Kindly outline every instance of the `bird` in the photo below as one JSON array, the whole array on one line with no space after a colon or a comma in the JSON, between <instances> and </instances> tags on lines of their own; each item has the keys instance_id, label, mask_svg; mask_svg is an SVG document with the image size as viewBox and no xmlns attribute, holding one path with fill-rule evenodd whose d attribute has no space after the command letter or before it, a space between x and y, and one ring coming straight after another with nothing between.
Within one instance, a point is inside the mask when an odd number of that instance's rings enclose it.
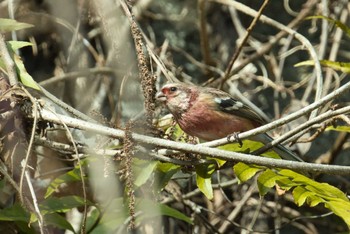
<instances>
[{"instance_id":1,"label":"bird","mask_svg":"<svg viewBox=\"0 0 350 234\"><path fill-rule=\"evenodd\" d=\"M180 127L187 134L206 141L210 141L230 136L238 133L247 131L258 127L267 123L260 115L251 108L242 102L234 98L229 94L221 90L209 87L201 87L179 82L165 84L156 94L156 100L164 104ZM272 148L283 159L295 161L304 161L280 143ZM262 133L252 137L251 140L258 141L266 145L274 139L266 133Z\"/></svg>"}]
</instances>

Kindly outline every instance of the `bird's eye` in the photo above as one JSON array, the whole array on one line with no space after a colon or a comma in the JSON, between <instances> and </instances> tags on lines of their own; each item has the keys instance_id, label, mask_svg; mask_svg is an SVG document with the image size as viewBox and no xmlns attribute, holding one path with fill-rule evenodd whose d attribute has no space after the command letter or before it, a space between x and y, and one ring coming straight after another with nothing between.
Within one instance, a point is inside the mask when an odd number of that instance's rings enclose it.
<instances>
[{"instance_id":1,"label":"bird's eye","mask_svg":"<svg viewBox=\"0 0 350 234\"><path fill-rule=\"evenodd\" d=\"M170 91L173 92L175 92L177 89L177 87L170 87Z\"/></svg>"}]
</instances>

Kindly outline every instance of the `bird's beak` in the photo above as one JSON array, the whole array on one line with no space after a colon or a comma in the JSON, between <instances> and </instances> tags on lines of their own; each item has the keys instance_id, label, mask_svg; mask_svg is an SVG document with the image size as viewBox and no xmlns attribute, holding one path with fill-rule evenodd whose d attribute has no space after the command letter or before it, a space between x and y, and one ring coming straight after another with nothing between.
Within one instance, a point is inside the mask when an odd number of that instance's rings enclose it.
<instances>
[{"instance_id":1,"label":"bird's beak","mask_svg":"<svg viewBox=\"0 0 350 234\"><path fill-rule=\"evenodd\" d=\"M159 91L160 92L157 92L155 97L157 98L155 99L161 102L165 102L166 101L166 97L163 92Z\"/></svg>"}]
</instances>

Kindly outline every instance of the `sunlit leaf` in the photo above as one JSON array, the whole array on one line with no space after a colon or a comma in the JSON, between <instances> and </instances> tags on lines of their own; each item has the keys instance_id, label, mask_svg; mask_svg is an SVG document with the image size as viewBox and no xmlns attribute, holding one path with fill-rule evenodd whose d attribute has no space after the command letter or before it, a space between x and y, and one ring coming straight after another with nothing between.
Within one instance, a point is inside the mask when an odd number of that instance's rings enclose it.
<instances>
[{"instance_id":1,"label":"sunlit leaf","mask_svg":"<svg viewBox=\"0 0 350 234\"><path fill-rule=\"evenodd\" d=\"M335 126L337 127L332 126L328 126L326 129L326 131L329 130L341 132L345 132L350 133L350 126Z\"/></svg>"},{"instance_id":2,"label":"sunlit leaf","mask_svg":"<svg viewBox=\"0 0 350 234\"><path fill-rule=\"evenodd\" d=\"M341 217L346 223L346 224L350 226L350 203L348 202L333 200L325 203L325 207L329 209L334 212L337 216Z\"/></svg>"},{"instance_id":3,"label":"sunlit leaf","mask_svg":"<svg viewBox=\"0 0 350 234\"><path fill-rule=\"evenodd\" d=\"M134 183L136 186L140 186L144 184L150 177L152 174L154 170L157 165L157 162L155 161L137 160L138 161L139 161L138 165L133 167L137 167L136 171L135 169L136 178L134 182Z\"/></svg>"},{"instance_id":4,"label":"sunlit leaf","mask_svg":"<svg viewBox=\"0 0 350 234\"><path fill-rule=\"evenodd\" d=\"M350 28L340 21L338 20L332 19L332 18L320 15L316 16L311 16L307 18L310 19L324 19L334 24L339 28L343 30L347 35L348 36L350 37Z\"/></svg>"},{"instance_id":5,"label":"sunlit leaf","mask_svg":"<svg viewBox=\"0 0 350 234\"><path fill-rule=\"evenodd\" d=\"M335 187L326 183L321 183L313 180L305 176L288 169L284 169L278 172L281 175L287 176L292 179L293 182L296 182L301 183L306 186L306 188L310 191L312 191L318 194L318 196L332 198L336 198L334 197L341 199L345 201L349 201L347 197L342 191Z\"/></svg>"},{"instance_id":6,"label":"sunlit leaf","mask_svg":"<svg viewBox=\"0 0 350 234\"><path fill-rule=\"evenodd\" d=\"M332 68L332 69L346 73L350 73L350 63L344 62L340 62L325 60L319 60L320 64L326 67ZM312 60L308 60L306 61L305 61L298 63L294 65L295 67L306 66L314 66L314 61Z\"/></svg>"},{"instance_id":7,"label":"sunlit leaf","mask_svg":"<svg viewBox=\"0 0 350 234\"><path fill-rule=\"evenodd\" d=\"M37 83L36 83L32 77L26 70L22 60L21 59L18 55L14 54L14 61L16 65L17 71L18 74L22 83L26 86L37 90L41 90Z\"/></svg>"},{"instance_id":8,"label":"sunlit leaf","mask_svg":"<svg viewBox=\"0 0 350 234\"><path fill-rule=\"evenodd\" d=\"M0 31L1 33L13 31L19 30L32 27L35 26L30 24L24 23L22 23L12 19L4 18L0 18Z\"/></svg>"},{"instance_id":9,"label":"sunlit leaf","mask_svg":"<svg viewBox=\"0 0 350 234\"><path fill-rule=\"evenodd\" d=\"M196 179L197 185L199 189L209 200L213 199L213 191L211 179L211 176L215 170L215 165L211 164L207 165L197 165L196 168Z\"/></svg>"},{"instance_id":10,"label":"sunlit leaf","mask_svg":"<svg viewBox=\"0 0 350 234\"><path fill-rule=\"evenodd\" d=\"M301 186L297 186L293 191L293 195L295 202L298 206L302 206L305 202L307 198L314 195L314 193L307 190Z\"/></svg>"},{"instance_id":11,"label":"sunlit leaf","mask_svg":"<svg viewBox=\"0 0 350 234\"><path fill-rule=\"evenodd\" d=\"M260 195L265 195L270 189L276 185L276 180L281 179L285 178L284 177L277 174L271 170L269 169L267 169L267 170L260 174L257 180L258 184L259 191Z\"/></svg>"},{"instance_id":12,"label":"sunlit leaf","mask_svg":"<svg viewBox=\"0 0 350 234\"><path fill-rule=\"evenodd\" d=\"M244 182L248 180L254 176L255 174L261 170L262 170L262 167L248 165L244 163L240 162L233 167L235 175L236 175L240 182Z\"/></svg>"},{"instance_id":13,"label":"sunlit leaf","mask_svg":"<svg viewBox=\"0 0 350 234\"><path fill-rule=\"evenodd\" d=\"M11 48L12 51L15 51L24 47L31 46L34 44L29 42L23 41L8 41L7 44L8 47Z\"/></svg>"},{"instance_id":14,"label":"sunlit leaf","mask_svg":"<svg viewBox=\"0 0 350 234\"><path fill-rule=\"evenodd\" d=\"M160 188L164 188L169 181L172 177L173 175L179 171L181 167L177 165L170 163L166 163L158 162L157 165L156 176L158 184Z\"/></svg>"}]
</instances>

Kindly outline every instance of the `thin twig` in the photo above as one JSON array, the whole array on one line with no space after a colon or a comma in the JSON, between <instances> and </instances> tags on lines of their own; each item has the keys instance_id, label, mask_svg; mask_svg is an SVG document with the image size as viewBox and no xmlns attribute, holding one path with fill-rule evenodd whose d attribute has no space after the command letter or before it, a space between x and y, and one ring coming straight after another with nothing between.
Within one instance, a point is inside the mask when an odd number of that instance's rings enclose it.
<instances>
[{"instance_id":1,"label":"thin twig","mask_svg":"<svg viewBox=\"0 0 350 234\"><path fill-rule=\"evenodd\" d=\"M280 30L286 32L291 35L293 35L296 39L300 41L302 45L306 47L311 57L314 62L316 75L316 84L315 101L317 101L321 98L322 92L323 82L323 78L322 71L318 56L313 46L307 38L293 29L268 17L264 15L260 16L261 21L279 29ZM221 3L236 7L236 8L244 13L254 17L260 13L236 1L218 0L212 0L212 1ZM317 113L317 110L314 110L310 115L310 119L314 117ZM223 84L223 82L220 83Z\"/></svg>"},{"instance_id":2,"label":"thin twig","mask_svg":"<svg viewBox=\"0 0 350 234\"><path fill-rule=\"evenodd\" d=\"M35 191L33 187L29 173L26 168L27 166L23 163L22 167L24 172L25 172L25 177L31 194L34 207L36 215L37 215L39 227L40 229L40 233L43 234L45 233L44 228L45 226L43 216L42 216L39 208L38 201L36 197Z\"/></svg>"},{"instance_id":3,"label":"thin twig","mask_svg":"<svg viewBox=\"0 0 350 234\"><path fill-rule=\"evenodd\" d=\"M254 18L250 25L247 29L247 31L241 43L233 55L225 71L225 74L222 80L221 81L221 87L224 83L230 76L234 62L236 61L243 48L243 47L246 43L253 29L260 18L262 14L263 11L267 5L269 1L270 0L264 0L263 4L262 5Z\"/></svg>"},{"instance_id":4,"label":"thin twig","mask_svg":"<svg viewBox=\"0 0 350 234\"><path fill-rule=\"evenodd\" d=\"M59 121L63 126L66 130L67 135L73 146L74 150L79 166L80 166L79 169L82 185L83 195L84 201L84 205L83 218L81 226L81 234L85 234L86 232L87 212L87 195L86 186L85 182L83 169L82 166L83 166L79 155L77 146L74 140L74 138L66 123L62 122L64 121ZM59 119L60 119L60 116L56 114L53 110L48 110L53 114Z\"/></svg>"},{"instance_id":5,"label":"thin twig","mask_svg":"<svg viewBox=\"0 0 350 234\"><path fill-rule=\"evenodd\" d=\"M9 78L10 85L13 86L17 84L18 84L18 79L17 74L15 68L15 64L11 57L7 48L4 36L0 32L0 54L4 63L5 63L6 71Z\"/></svg>"},{"instance_id":6,"label":"thin twig","mask_svg":"<svg viewBox=\"0 0 350 234\"><path fill-rule=\"evenodd\" d=\"M25 175L25 173L27 170L29 159L32 152L33 143L36 130L36 127L38 119L37 115L35 114L33 117L33 121L30 138L28 145L27 152L25 157L24 162L22 166L23 169L21 173L20 182L20 186L19 184L20 191L19 196L22 203L24 202L23 195L23 183ZM38 113L38 104L34 97L24 88L21 89L26 93L32 103L33 111L33 113Z\"/></svg>"}]
</instances>

